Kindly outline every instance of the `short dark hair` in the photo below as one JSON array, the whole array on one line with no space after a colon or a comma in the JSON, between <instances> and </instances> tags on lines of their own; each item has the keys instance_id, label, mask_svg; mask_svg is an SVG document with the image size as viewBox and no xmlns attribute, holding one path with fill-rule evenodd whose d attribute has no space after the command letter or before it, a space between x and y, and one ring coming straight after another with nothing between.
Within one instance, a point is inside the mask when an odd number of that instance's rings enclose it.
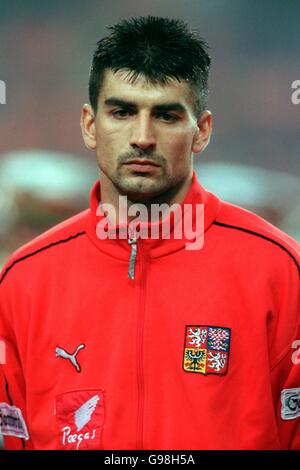
<instances>
[{"instance_id":1,"label":"short dark hair","mask_svg":"<svg viewBox=\"0 0 300 470\"><path fill-rule=\"evenodd\" d=\"M208 93L208 78L211 59L207 52L208 44L201 38L195 30L191 30L184 21L175 19L148 16L122 20L118 24L109 27L110 34L97 42L97 47L93 55L89 81L89 99L94 112L97 112L98 98L106 69L110 69L114 72L121 70L128 70L130 79L133 83L141 74L151 83L167 84L170 79L185 80L189 82L195 97L194 111L197 116L206 108Z\"/></svg>"}]
</instances>

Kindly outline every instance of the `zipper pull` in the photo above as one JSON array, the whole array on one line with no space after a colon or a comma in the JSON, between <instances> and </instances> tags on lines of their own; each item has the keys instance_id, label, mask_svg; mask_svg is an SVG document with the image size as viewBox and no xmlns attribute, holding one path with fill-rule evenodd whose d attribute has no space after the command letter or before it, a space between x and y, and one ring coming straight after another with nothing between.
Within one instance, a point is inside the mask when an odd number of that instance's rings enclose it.
<instances>
[{"instance_id":1,"label":"zipper pull","mask_svg":"<svg viewBox=\"0 0 300 470\"><path fill-rule=\"evenodd\" d=\"M132 237L134 238L128 239L128 243L131 247L131 251L129 263L128 274L129 279L135 280L134 279L135 264L136 260L137 248L136 238Z\"/></svg>"}]
</instances>

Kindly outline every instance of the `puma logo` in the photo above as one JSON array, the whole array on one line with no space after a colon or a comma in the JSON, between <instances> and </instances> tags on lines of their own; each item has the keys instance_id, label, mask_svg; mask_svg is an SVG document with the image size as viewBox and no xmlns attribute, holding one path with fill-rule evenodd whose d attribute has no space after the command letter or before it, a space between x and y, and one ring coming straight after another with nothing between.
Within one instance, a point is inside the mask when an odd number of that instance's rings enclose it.
<instances>
[{"instance_id":1,"label":"puma logo","mask_svg":"<svg viewBox=\"0 0 300 470\"><path fill-rule=\"evenodd\" d=\"M77 371L77 372L81 372L81 368L76 359L76 357L78 353L81 349L85 348L85 346L84 344L80 344L76 349L74 353L72 354L68 353L67 351L62 348L58 347L55 349L56 357L61 357L61 358L70 360L70 361Z\"/></svg>"}]
</instances>

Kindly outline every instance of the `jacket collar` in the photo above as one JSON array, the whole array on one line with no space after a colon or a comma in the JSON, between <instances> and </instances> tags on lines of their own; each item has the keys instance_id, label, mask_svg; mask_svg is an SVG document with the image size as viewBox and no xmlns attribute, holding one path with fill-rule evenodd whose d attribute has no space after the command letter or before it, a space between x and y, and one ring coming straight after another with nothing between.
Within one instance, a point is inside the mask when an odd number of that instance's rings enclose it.
<instances>
[{"instance_id":1,"label":"jacket collar","mask_svg":"<svg viewBox=\"0 0 300 470\"><path fill-rule=\"evenodd\" d=\"M137 235L138 257L141 252L147 256L154 258L162 256L189 247L188 249L196 249L197 246L201 248L201 238L205 242L205 234L219 213L221 202L215 195L207 191L199 184L196 173L194 172L190 187L183 201L171 215L159 223L144 223L139 224L141 236ZM92 187L90 195L90 208L88 212L88 217L86 229L88 236L95 246L102 251L114 257L128 260L130 251L129 238L129 233L133 234L132 225L118 225L108 229L109 235L105 236L103 228L107 229L107 221L101 209L101 184L98 179ZM201 206L204 211L203 227L199 221L199 217L201 217ZM169 226L169 239L162 235L162 230L168 230ZM188 224L189 220L192 220L192 224ZM156 238L150 236L154 233Z\"/></svg>"}]
</instances>

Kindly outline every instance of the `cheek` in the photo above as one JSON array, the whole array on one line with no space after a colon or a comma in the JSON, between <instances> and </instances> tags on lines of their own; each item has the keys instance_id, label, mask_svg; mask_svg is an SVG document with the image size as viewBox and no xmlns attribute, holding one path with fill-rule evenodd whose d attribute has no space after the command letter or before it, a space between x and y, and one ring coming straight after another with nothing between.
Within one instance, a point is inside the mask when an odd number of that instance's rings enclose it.
<instances>
[{"instance_id":1,"label":"cheek","mask_svg":"<svg viewBox=\"0 0 300 470\"><path fill-rule=\"evenodd\" d=\"M117 156L126 150L128 150L129 132L128 128L124 125L114 125L107 121L108 120L103 120L100 125L97 126L96 135L96 142L97 148L101 149L101 151L111 155Z\"/></svg>"},{"instance_id":2,"label":"cheek","mask_svg":"<svg viewBox=\"0 0 300 470\"><path fill-rule=\"evenodd\" d=\"M97 145L102 145L104 141L105 142L109 143L111 146L117 139L118 141L118 135L120 134L116 129L112 129L110 126L106 126L102 124L102 125L97 127L96 131L96 135Z\"/></svg>"},{"instance_id":3,"label":"cheek","mask_svg":"<svg viewBox=\"0 0 300 470\"><path fill-rule=\"evenodd\" d=\"M102 129L97 129L96 138L96 152L97 160L99 165L102 170L108 170L113 167L113 166L118 154L117 151L117 146L116 137L110 133L105 131L101 128Z\"/></svg>"},{"instance_id":4,"label":"cheek","mask_svg":"<svg viewBox=\"0 0 300 470\"><path fill-rule=\"evenodd\" d=\"M187 133L188 132L177 132L169 135L167 140L165 142L166 147L165 148L168 155L172 156L178 160L178 159L182 160L187 158L187 155L191 154L193 142L193 136L191 132Z\"/></svg>"},{"instance_id":5,"label":"cheek","mask_svg":"<svg viewBox=\"0 0 300 470\"><path fill-rule=\"evenodd\" d=\"M120 147L120 140L121 142L120 133L113 130L108 127L101 126L100 128L97 128L96 137L97 153L104 155L110 155L114 154L116 150Z\"/></svg>"}]
</instances>

